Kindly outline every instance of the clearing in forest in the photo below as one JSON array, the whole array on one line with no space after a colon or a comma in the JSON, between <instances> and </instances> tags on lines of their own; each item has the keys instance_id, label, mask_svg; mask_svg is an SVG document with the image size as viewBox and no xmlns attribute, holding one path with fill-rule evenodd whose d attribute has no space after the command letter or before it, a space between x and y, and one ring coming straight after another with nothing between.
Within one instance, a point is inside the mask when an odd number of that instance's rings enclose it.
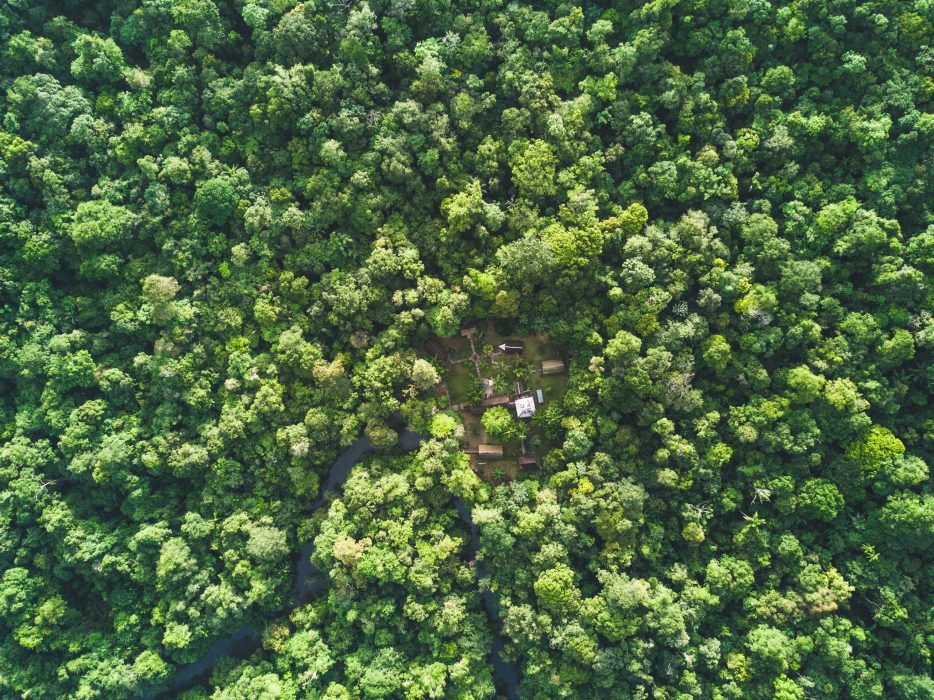
<instances>
[{"instance_id":1,"label":"clearing in forest","mask_svg":"<svg viewBox=\"0 0 934 700\"><path fill-rule=\"evenodd\" d=\"M425 348L443 370L443 376L439 391L446 398L449 408L459 413L464 427L464 451L470 456L472 466L479 475L490 482L513 479L521 469L533 469L552 447L540 427L536 414L546 411L550 402L560 401L568 387L566 361L559 349L544 335L503 333L492 325L463 328L458 335L448 338L432 338Z\"/></svg>"}]
</instances>

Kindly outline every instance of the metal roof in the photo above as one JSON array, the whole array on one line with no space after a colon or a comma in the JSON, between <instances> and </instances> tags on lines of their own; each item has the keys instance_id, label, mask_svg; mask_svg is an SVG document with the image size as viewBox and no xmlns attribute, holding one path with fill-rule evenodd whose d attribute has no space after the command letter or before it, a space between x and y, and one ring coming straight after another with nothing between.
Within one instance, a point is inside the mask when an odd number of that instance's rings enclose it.
<instances>
[{"instance_id":1,"label":"metal roof","mask_svg":"<svg viewBox=\"0 0 934 700\"><path fill-rule=\"evenodd\" d=\"M535 400L530 396L517 398L515 401L515 405L517 417L522 418L527 418L532 416L536 410Z\"/></svg>"}]
</instances>

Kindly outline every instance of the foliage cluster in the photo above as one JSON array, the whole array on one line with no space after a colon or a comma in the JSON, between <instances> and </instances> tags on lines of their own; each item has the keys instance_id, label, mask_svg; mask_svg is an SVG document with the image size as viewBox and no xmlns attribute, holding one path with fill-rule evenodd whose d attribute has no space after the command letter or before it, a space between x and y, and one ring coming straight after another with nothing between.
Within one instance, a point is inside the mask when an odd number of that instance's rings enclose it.
<instances>
[{"instance_id":1,"label":"foliage cluster","mask_svg":"<svg viewBox=\"0 0 934 700\"><path fill-rule=\"evenodd\" d=\"M189 698L492 697L488 655L493 633L478 604L481 584L500 597L506 653L518 663L524 698L932 698L934 497L931 490L934 275L934 11L927 0L653 0L644 4L497 0L115 0L9 1L0 6L0 697L125 699L167 678L244 620L267 621L262 650L244 663L225 662ZM516 318L517 331L545 333L567 350L570 388L534 420L555 444L538 473L492 488L475 481L431 387L439 371L417 355L427 338L497 317ZM363 433L383 452L396 444L395 414L436 438L415 457L362 464L326 510L306 512L335 456ZM296 550L307 535L316 537L315 563L329 575L328 592L288 615ZM480 583L453 510L458 498L473 509L488 581Z\"/></svg>"}]
</instances>

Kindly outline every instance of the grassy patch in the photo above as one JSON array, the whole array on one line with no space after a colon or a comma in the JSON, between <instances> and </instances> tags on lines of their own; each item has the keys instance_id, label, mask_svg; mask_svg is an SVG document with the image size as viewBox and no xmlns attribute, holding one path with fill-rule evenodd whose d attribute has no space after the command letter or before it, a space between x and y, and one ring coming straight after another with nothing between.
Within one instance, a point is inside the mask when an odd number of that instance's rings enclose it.
<instances>
[{"instance_id":1,"label":"grassy patch","mask_svg":"<svg viewBox=\"0 0 934 700\"><path fill-rule=\"evenodd\" d=\"M450 365L445 375L444 379L447 386L452 404L456 404L468 402L472 395L478 380L473 363L468 362L455 365Z\"/></svg>"},{"instance_id":2,"label":"grassy patch","mask_svg":"<svg viewBox=\"0 0 934 700\"><path fill-rule=\"evenodd\" d=\"M480 416L466 412L461 413L465 434L464 439L464 449L471 450L477 450L480 444L487 442L485 431L480 421Z\"/></svg>"},{"instance_id":3,"label":"grassy patch","mask_svg":"<svg viewBox=\"0 0 934 700\"><path fill-rule=\"evenodd\" d=\"M470 345L468 339L459 335L451 337L438 339L444 346L447 353L448 359L455 360L464 359L469 357L471 353Z\"/></svg>"},{"instance_id":4,"label":"grassy patch","mask_svg":"<svg viewBox=\"0 0 934 700\"><path fill-rule=\"evenodd\" d=\"M568 378L566 374L544 375L536 374L532 388L535 389L542 388L546 401L553 400L558 400L563 397L568 387Z\"/></svg>"},{"instance_id":5,"label":"grassy patch","mask_svg":"<svg viewBox=\"0 0 934 700\"><path fill-rule=\"evenodd\" d=\"M526 344L524 356L529 363L538 368L543 360L560 358L557 348L544 336L538 335L523 336Z\"/></svg>"},{"instance_id":6,"label":"grassy patch","mask_svg":"<svg viewBox=\"0 0 934 700\"><path fill-rule=\"evenodd\" d=\"M488 460L476 463L475 470L482 479L490 483L499 483L514 480L521 470L516 459L504 459L497 460Z\"/></svg>"}]
</instances>

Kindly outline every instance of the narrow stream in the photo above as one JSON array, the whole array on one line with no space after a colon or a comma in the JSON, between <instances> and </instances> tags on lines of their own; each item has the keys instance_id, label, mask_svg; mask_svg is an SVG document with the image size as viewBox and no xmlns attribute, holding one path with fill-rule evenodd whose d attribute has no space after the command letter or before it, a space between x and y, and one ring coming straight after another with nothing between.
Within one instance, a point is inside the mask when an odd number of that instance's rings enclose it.
<instances>
[{"instance_id":1,"label":"narrow stream","mask_svg":"<svg viewBox=\"0 0 934 700\"><path fill-rule=\"evenodd\" d=\"M502 654L505 647L501 631L501 617L498 600L493 592L487 589L481 591L481 604L487 616L493 636L491 656L494 678L498 690L502 691L511 700L517 700L519 696L518 691L520 680L518 668L515 663L504 660ZM459 516L469 527L470 539L468 554L476 562L478 580L486 577L486 563L475 559L478 546L478 528L474 522L470 510L462 500L457 499L455 505Z\"/></svg>"},{"instance_id":2,"label":"narrow stream","mask_svg":"<svg viewBox=\"0 0 934 700\"><path fill-rule=\"evenodd\" d=\"M223 657L246 658L259 648L261 634L251 623L245 623L228 637L214 641L197 661L178 668L173 678L135 696L134 700L152 700L171 697L208 679L215 664ZM503 659L504 642L501 633L501 618L498 601L490 590L480 592L482 607L488 619L493 635L491 662L497 691L511 700L517 700L520 678L516 664ZM337 457L321 486L322 496L310 504L309 511L314 512L324 504L327 496L336 491L346 482L352 468L374 449L367 437L361 437ZM315 568L310 560L314 547L313 539L304 543L299 550L295 582L292 593L293 607L301 606L327 589L328 578ZM466 504L459 499L454 503L458 514L469 528L470 538L467 553L476 563L478 579L486 577L485 562L475 560L478 545L478 529ZM412 431L402 431L399 437L399 447L406 452L414 451L425 437ZM284 611L278 611L270 616L280 615Z\"/></svg>"}]
</instances>

